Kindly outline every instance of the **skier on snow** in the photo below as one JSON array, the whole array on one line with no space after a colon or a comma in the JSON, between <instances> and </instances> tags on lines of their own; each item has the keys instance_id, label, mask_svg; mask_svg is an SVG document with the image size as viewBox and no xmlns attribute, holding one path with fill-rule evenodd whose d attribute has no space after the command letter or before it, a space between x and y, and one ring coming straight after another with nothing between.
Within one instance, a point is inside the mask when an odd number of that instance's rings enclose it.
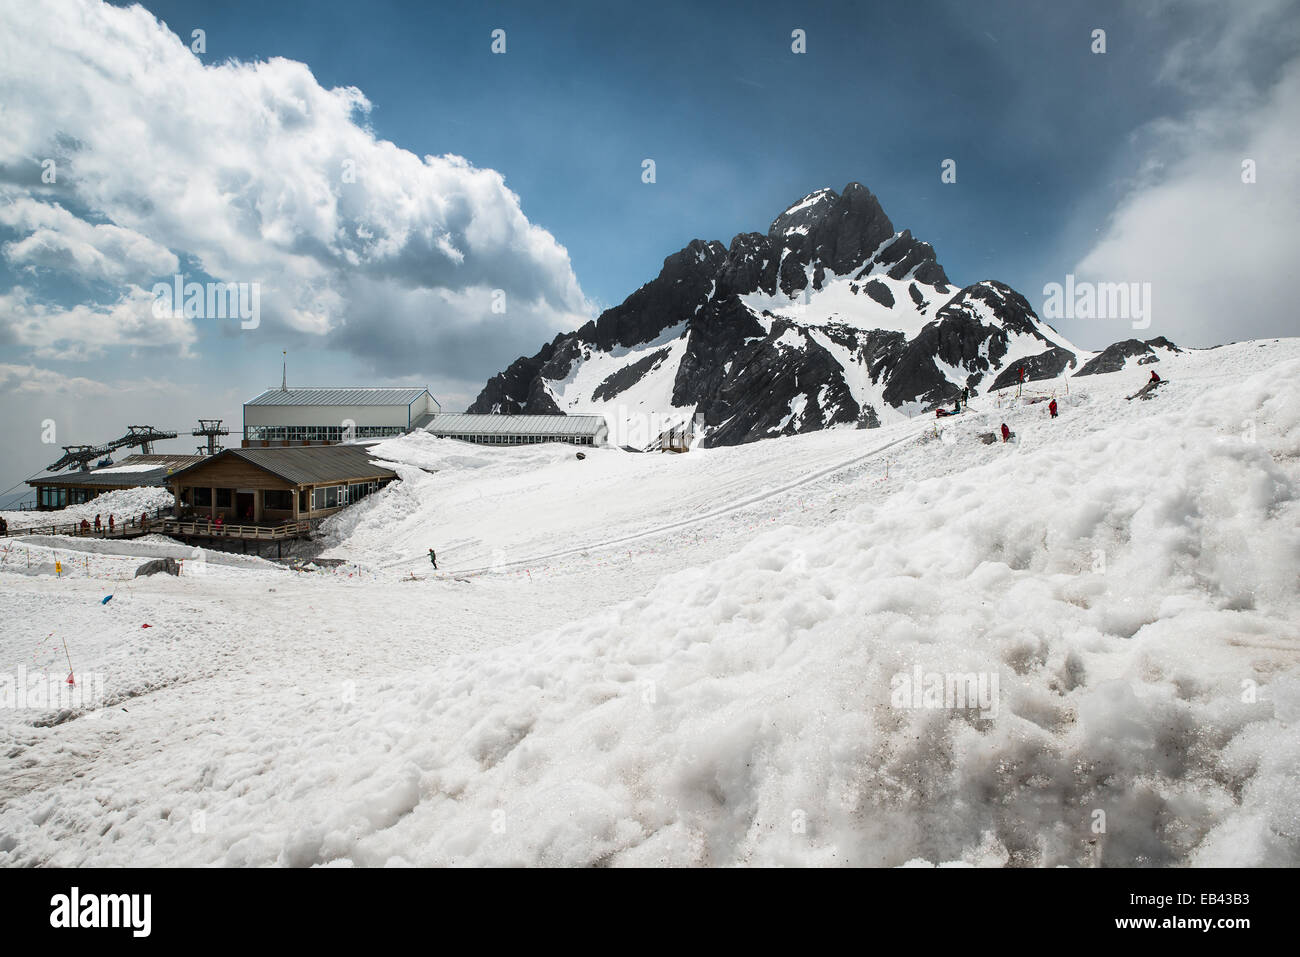
<instances>
[{"instance_id":1,"label":"skier on snow","mask_svg":"<svg viewBox=\"0 0 1300 957\"><path fill-rule=\"evenodd\" d=\"M1058 414L1058 408L1056 400L1053 398L1050 403L1049 406L1050 417L1054 419Z\"/></svg>"},{"instance_id":2,"label":"skier on snow","mask_svg":"<svg viewBox=\"0 0 1300 957\"><path fill-rule=\"evenodd\" d=\"M433 548L429 548L428 551L429 557L434 570L437 570L436 554Z\"/></svg>"},{"instance_id":3,"label":"skier on snow","mask_svg":"<svg viewBox=\"0 0 1300 957\"><path fill-rule=\"evenodd\" d=\"M1011 434L1009 428L1004 421L1001 426L1002 439L1004 443L1008 442Z\"/></svg>"}]
</instances>

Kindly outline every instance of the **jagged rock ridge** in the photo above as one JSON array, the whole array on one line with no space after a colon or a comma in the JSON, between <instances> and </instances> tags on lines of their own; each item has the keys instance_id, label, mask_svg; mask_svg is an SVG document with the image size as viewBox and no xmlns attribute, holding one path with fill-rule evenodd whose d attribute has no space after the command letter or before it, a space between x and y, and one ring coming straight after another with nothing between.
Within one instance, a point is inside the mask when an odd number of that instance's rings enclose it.
<instances>
[{"instance_id":1,"label":"jagged rock ridge","mask_svg":"<svg viewBox=\"0 0 1300 957\"><path fill-rule=\"evenodd\" d=\"M697 239L666 259L658 276L575 332L559 335L532 357L522 357L488 382L468 411L482 413L605 413L615 438L637 446L653 440L655 427L694 417L703 423L705 445L729 445L843 425L870 427L950 401L965 387L976 393L1006 386L1024 366L1028 380L1051 378L1078 367L1083 354L1037 316L1025 297L996 280L954 289L932 247L893 225L875 196L858 182L839 192L825 188L805 196L775 218L766 233L740 233L728 244Z\"/></svg>"}]
</instances>

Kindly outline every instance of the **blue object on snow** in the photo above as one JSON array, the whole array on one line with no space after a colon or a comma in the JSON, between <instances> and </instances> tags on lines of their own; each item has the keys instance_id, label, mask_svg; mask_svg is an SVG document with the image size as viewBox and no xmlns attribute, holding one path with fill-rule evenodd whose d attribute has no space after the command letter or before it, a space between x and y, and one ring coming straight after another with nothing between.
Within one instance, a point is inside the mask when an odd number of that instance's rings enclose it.
<instances>
[{"instance_id":1,"label":"blue object on snow","mask_svg":"<svg viewBox=\"0 0 1300 957\"><path fill-rule=\"evenodd\" d=\"M112 599L113 595L109 594L102 599L101 604L105 605Z\"/></svg>"}]
</instances>

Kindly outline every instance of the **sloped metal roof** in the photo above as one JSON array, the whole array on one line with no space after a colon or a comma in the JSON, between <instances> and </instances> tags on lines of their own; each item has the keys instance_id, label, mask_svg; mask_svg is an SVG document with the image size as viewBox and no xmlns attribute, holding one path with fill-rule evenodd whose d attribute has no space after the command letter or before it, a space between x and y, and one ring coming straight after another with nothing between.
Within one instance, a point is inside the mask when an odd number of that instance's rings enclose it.
<instances>
[{"instance_id":1,"label":"sloped metal roof","mask_svg":"<svg viewBox=\"0 0 1300 957\"><path fill-rule=\"evenodd\" d=\"M74 486L90 486L106 488L129 488L155 486L159 487L166 486L169 475L205 460L205 455L194 455L141 454L128 456L103 469L93 469L87 472L77 471L29 480L29 485Z\"/></svg>"},{"instance_id":2,"label":"sloped metal roof","mask_svg":"<svg viewBox=\"0 0 1300 957\"><path fill-rule=\"evenodd\" d=\"M358 445L331 445L321 446L251 448L229 449L192 467L218 461L224 456L238 457L275 475L294 485L335 484L346 479L371 478L395 478L397 473L374 463L366 446ZM184 473L173 473L172 479Z\"/></svg>"},{"instance_id":3,"label":"sloped metal roof","mask_svg":"<svg viewBox=\"0 0 1300 957\"><path fill-rule=\"evenodd\" d=\"M607 425L604 417L599 415L505 415L501 414L441 413L433 416L431 422L424 427L426 431L441 436L502 434L567 436L580 435L595 435Z\"/></svg>"},{"instance_id":4,"label":"sloped metal roof","mask_svg":"<svg viewBox=\"0 0 1300 957\"><path fill-rule=\"evenodd\" d=\"M245 406L408 406L428 390L422 387L400 388L307 388L270 389L246 402Z\"/></svg>"}]
</instances>

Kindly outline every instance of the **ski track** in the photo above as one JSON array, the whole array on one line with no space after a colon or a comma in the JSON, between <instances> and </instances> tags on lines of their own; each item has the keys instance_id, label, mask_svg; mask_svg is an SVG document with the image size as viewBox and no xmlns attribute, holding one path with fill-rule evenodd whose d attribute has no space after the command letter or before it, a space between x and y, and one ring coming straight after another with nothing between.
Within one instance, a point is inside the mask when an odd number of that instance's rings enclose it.
<instances>
[{"instance_id":1,"label":"ski track","mask_svg":"<svg viewBox=\"0 0 1300 957\"><path fill-rule=\"evenodd\" d=\"M614 547L694 526L780 496L801 487L815 483L826 477L859 465L892 448L914 439L930 429L928 422L925 429L889 442L868 452L820 469L806 476L765 492L736 501L702 515L663 525L629 535L545 554L535 555L487 566L446 570L446 575L474 575L532 565L575 555L586 555L591 552ZM409 564L425 557L418 554L377 566L383 569Z\"/></svg>"}]
</instances>

